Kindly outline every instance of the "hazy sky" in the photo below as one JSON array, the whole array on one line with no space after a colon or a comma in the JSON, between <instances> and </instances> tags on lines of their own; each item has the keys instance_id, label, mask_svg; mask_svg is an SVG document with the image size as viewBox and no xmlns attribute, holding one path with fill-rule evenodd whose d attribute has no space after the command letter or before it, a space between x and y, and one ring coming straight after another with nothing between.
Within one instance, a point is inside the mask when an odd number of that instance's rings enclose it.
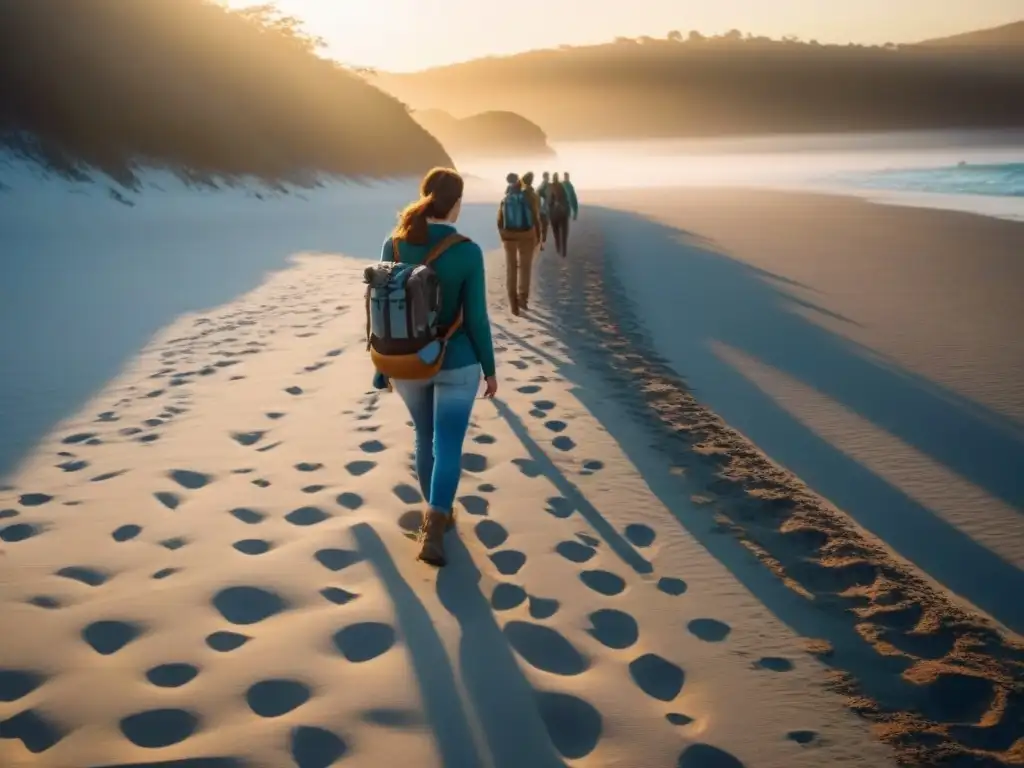
<instances>
[{"instance_id":1,"label":"hazy sky","mask_svg":"<svg viewBox=\"0 0 1024 768\"><path fill-rule=\"evenodd\" d=\"M326 38L331 44L328 54L344 62L395 71L407 71L485 56L512 53L531 49L604 42L619 36L663 36L667 31L697 29L709 35L733 29L776 37L791 34L824 42L910 42L1024 19L1024 0L711 0L431 0L278 0L278 8L306 20L308 29ZM255 4L259 0L226 0L234 7Z\"/></svg>"}]
</instances>

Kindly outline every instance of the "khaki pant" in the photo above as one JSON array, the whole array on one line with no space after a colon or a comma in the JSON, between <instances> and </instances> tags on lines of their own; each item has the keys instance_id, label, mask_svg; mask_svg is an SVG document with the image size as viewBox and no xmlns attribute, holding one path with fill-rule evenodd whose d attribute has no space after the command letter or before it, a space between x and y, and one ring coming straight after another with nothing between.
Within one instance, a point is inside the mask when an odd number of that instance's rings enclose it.
<instances>
[{"instance_id":1,"label":"khaki pant","mask_svg":"<svg viewBox=\"0 0 1024 768\"><path fill-rule=\"evenodd\" d=\"M506 284L510 305L514 310L518 310L520 304L527 303L530 295L533 262L538 243L536 237L531 237L503 242L506 260Z\"/></svg>"}]
</instances>

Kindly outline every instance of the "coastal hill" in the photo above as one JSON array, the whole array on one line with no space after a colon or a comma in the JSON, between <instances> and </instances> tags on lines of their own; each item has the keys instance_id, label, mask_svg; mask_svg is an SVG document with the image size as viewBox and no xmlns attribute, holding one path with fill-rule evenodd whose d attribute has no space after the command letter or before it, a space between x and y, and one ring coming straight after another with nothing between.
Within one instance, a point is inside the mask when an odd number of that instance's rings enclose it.
<instances>
[{"instance_id":1,"label":"coastal hill","mask_svg":"<svg viewBox=\"0 0 1024 768\"><path fill-rule=\"evenodd\" d=\"M1024 48L998 44L984 48L926 45L823 45L813 41L757 37L734 30L717 37L674 31L662 38L620 38L609 44L535 51L506 57L487 58L407 74L377 73L373 81L416 109L444 109L458 115L493 110L510 110L538 124L554 140L731 135L799 132L881 131L887 130L1024 126Z\"/></svg>"},{"instance_id":2,"label":"coastal hill","mask_svg":"<svg viewBox=\"0 0 1024 768\"><path fill-rule=\"evenodd\" d=\"M534 123L515 113L504 111L491 111L460 118L441 110L423 110L413 113L412 117L431 134L438 139L449 153L462 157L488 157L501 156L542 157L554 154L542 129Z\"/></svg>"},{"instance_id":3,"label":"coastal hill","mask_svg":"<svg viewBox=\"0 0 1024 768\"><path fill-rule=\"evenodd\" d=\"M1024 20L1017 22L987 29L927 40L919 44L923 46L979 47L1019 47L1024 48Z\"/></svg>"},{"instance_id":4,"label":"coastal hill","mask_svg":"<svg viewBox=\"0 0 1024 768\"><path fill-rule=\"evenodd\" d=\"M127 185L134 184L133 168L148 165L168 167L190 178L249 175L270 179L300 179L316 173L379 177L418 174L434 165L452 163L440 143L414 122L401 102L368 83L360 74L315 54L322 41L306 34L297 19L280 14L270 4L233 12L209 0L73 0L0 0L0 148L30 156L71 177L97 167Z\"/></svg>"}]
</instances>

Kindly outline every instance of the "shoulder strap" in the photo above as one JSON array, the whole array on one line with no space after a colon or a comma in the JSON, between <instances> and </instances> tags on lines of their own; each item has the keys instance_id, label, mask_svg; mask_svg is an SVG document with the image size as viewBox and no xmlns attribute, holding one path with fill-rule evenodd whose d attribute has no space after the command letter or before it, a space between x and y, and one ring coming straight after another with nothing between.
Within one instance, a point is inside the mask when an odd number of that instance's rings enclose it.
<instances>
[{"instance_id":1,"label":"shoulder strap","mask_svg":"<svg viewBox=\"0 0 1024 768\"><path fill-rule=\"evenodd\" d=\"M400 262L400 256L398 242L398 238L392 238L392 259L394 263Z\"/></svg>"},{"instance_id":2,"label":"shoulder strap","mask_svg":"<svg viewBox=\"0 0 1024 768\"><path fill-rule=\"evenodd\" d=\"M429 265L451 247L459 243L469 241L469 238L459 233L455 232L447 236L440 241L431 249L423 260L422 264Z\"/></svg>"},{"instance_id":3,"label":"shoulder strap","mask_svg":"<svg viewBox=\"0 0 1024 768\"><path fill-rule=\"evenodd\" d=\"M427 255L422 263L427 265L434 261L447 250L458 243L465 242L470 242L469 238L459 233L452 233L436 244ZM447 328L442 336L443 339L446 343L463 324L463 310L461 304L458 313L455 319Z\"/></svg>"}]
</instances>

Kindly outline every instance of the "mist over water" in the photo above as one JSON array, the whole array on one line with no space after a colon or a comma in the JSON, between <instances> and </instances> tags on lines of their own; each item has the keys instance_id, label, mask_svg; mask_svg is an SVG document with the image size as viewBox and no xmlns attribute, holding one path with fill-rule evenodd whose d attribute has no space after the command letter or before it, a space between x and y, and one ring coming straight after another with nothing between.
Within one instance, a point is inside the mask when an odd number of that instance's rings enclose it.
<instances>
[{"instance_id":1,"label":"mist over water","mask_svg":"<svg viewBox=\"0 0 1024 768\"><path fill-rule=\"evenodd\" d=\"M853 193L886 202L968 210L989 215L1024 219L1023 196L1024 130L1009 131L953 131L753 137L721 139L681 139L602 142L572 142L553 144L557 158L517 159L513 161L456 159L461 169L480 178L489 191L500 191L508 171L569 171L578 191L687 186L728 186Z\"/></svg>"}]
</instances>

